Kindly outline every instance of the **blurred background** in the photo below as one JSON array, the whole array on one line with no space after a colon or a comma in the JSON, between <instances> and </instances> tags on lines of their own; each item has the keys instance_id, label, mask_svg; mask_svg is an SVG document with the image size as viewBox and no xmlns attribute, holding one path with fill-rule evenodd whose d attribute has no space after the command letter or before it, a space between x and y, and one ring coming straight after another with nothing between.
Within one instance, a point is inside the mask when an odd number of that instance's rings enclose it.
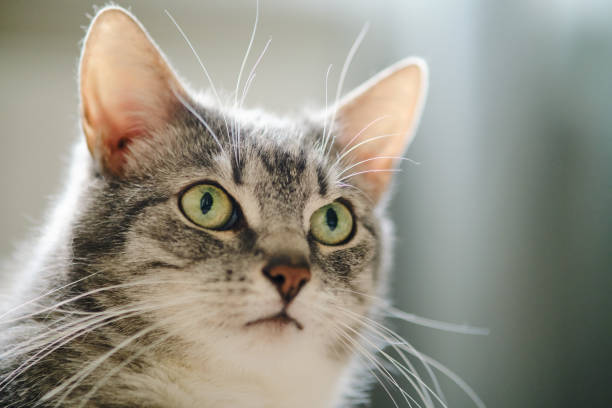
<instances>
[{"instance_id":1,"label":"blurred background","mask_svg":"<svg viewBox=\"0 0 612 408\"><path fill-rule=\"evenodd\" d=\"M397 322L395 327L420 350L444 363L472 386L489 407L612 407L612 88L612 3L606 0L498 1L473 0L432 2L425 0L378 1L352 0L290 2L279 0L260 0L260 24L249 65L253 63L269 36L273 43L259 67L246 104L283 113L324 104L324 78L328 64L335 64L330 78L333 90L347 52L366 20L372 25L351 67L344 87L347 91L381 69L408 55L420 55L429 62L431 78L429 98L417 137L407 155L421 165L404 165L391 206L397 233L393 295L396 305L405 311L433 319L489 327L489 336L454 334ZM0 3L0 257L7 258L19 241L44 220L44 210L60 188L71 144L78 138L76 69L80 42L96 1L9 1ZM118 0L119 5L131 7L179 71L196 88L208 87L198 63L163 10L167 8L183 27L203 59L218 88L233 90L255 16L255 0L225 1L166 1ZM473 407L464 393L447 380L441 379L450 407ZM376 389L374 407L393 406L382 390Z\"/></svg>"}]
</instances>

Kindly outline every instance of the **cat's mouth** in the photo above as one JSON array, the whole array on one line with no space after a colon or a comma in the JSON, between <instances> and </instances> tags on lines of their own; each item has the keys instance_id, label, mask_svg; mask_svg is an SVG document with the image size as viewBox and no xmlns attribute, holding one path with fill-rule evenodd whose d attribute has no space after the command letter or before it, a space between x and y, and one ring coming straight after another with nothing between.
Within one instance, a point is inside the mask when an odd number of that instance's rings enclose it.
<instances>
[{"instance_id":1,"label":"cat's mouth","mask_svg":"<svg viewBox=\"0 0 612 408\"><path fill-rule=\"evenodd\" d=\"M267 317L261 318L247 322L244 326L250 326L269 323L276 324L282 326L290 324L294 324L299 330L303 330L303 325L298 321L294 318L288 315L285 309L284 309L279 312L273 315Z\"/></svg>"}]
</instances>

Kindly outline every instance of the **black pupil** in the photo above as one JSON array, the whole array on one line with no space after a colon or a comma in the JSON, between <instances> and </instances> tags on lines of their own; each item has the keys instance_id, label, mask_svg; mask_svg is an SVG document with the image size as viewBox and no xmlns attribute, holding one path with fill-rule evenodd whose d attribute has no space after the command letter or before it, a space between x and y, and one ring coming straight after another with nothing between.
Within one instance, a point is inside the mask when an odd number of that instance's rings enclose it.
<instances>
[{"instance_id":1,"label":"black pupil","mask_svg":"<svg viewBox=\"0 0 612 408\"><path fill-rule=\"evenodd\" d=\"M329 208L326 212L326 222L330 229L331 231L335 230L338 224L338 220L337 213L331 208Z\"/></svg>"},{"instance_id":2,"label":"black pupil","mask_svg":"<svg viewBox=\"0 0 612 408\"><path fill-rule=\"evenodd\" d=\"M213 199L212 195L208 192L206 192L202 197L200 203L201 210L203 214L207 214L210 210L213 204Z\"/></svg>"}]
</instances>

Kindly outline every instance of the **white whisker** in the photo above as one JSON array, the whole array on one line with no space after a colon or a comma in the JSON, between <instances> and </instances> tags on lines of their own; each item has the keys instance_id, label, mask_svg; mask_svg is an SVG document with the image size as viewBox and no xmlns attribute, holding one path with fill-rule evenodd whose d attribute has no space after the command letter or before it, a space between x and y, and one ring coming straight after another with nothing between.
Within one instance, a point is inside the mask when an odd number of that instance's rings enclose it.
<instances>
[{"instance_id":1,"label":"white whisker","mask_svg":"<svg viewBox=\"0 0 612 408\"><path fill-rule=\"evenodd\" d=\"M159 339L150 345L141 348L135 353L120 363L112 369L93 386L89 392L83 396L82 400L78 406L78 408L83 407L107 381L115 375L122 369L128 365L142 355L150 350L155 348L162 344L171 337L174 335L171 333L166 334L168 335L163 336Z\"/></svg>"},{"instance_id":2,"label":"white whisker","mask_svg":"<svg viewBox=\"0 0 612 408\"><path fill-rule=\"evenodd\" d=\"M378 307L380 307L387 316L426 327L432 328L444 331L463 334L478 335L486 335L490 334L490 329L462 324L453 323L436 320L408 313L389 305L389 301L378 297L354 290L343 288L338 288L335 290L358 294L361 296L366 297L376 302Z\"/></svg>"},{"instance_id":3,"label":"white whisker","mask_svg":"<svg viewBox=\"0 0 612 408\"><path fill-rule=\"evenodd\" d=\"M243 72L251 50L253 44L257 29L259 18L259 0L256 0L256 10L255 19L251 35L247 49L240 68L237 80L235 92L235 107L238 107L238 92L241 82ZM240 136L240 132L238 131L235 136L236 138L236 144L235 148L236 154L236 163L239 164L239 154ZM236 128L236 123L234 123L234 128Z\"/></svg>"},{"instance_id":4,"label":"white whisker","mask_svg":"<svg viewBox=\"0 0 612 408\"><path fill-rule=\"evenodd\" d=\"M403 171L400 169L369 169L371 170L366 170L352 173L339 179L339 181L343 181L352 177L357 176L362 174L375 173L395 173Z\"/></svg>"},{"instance_id":5,"label":"white whisker","mask_svg":"<svg viewBox=\"0 0 612 408\"><path fill-rule=\"evenodd\" d=\"M15 319L9 320L1 323L11 323L38 315L39 314L54 310L58 307L93 294L109 290L128 288L136 286L149 285L173 283L190 283L187 281L173 280L153 281L138 281L121 284L111 285L91 290L61 301L51 306L46 307L41 310L21 316Z\"/></svg>"},{"instance_id":6,"label":"white whisker","mask_svg":"<svg viewBox=\"0 0 612 408\"><path fill-rule=\"evenodd\" d=\"M341 328L337 328L341 337L341 341L350 349L359 353L358 355L362 357L380 372L385 380L389 382L398 389L410 407L413 407L408 397L414 400L410 395L405 392L388 371L380 362L376 361L376 357L347 334L343 332ZM381 386L396 408L400 408L392 394L387 387L382 379L366 364L366 368ZM419 407L421 406L415 401Z\"/></svg>"},{"instance_id":7,"label":"white whisker","mask_svg":"<svg viewBox=\"0 0 612 408\"><path fill-rule=\"evenodd\" d=\"M426 361L432 366L442 373L448 378L452 380L463 392L465 392L478 408L486 408L486 406L473 389L458 375L436 360L427 355L421 353L422 358Z\"/></svg>"},{"instance_id":8,"label":"white whisker","mask_svg":"<svg viewBox=\"0 0 612 408\"><path fill-rule=\"evenodd\" d=\"M445 406L445 399L437 378L423 358L421 358L421 353L397 333L378 322L365 316L361 316L347 309L341 308L346 314L352 316L352 318L358 321L363 321L368 329L371 330L395 350L400 356L402 360L409 367L408 371L416 373L416 369L399 349L408 347L408 353L418 358L425 368L433 383L436 391L433 395L437 399ZM427 395L429 402L433 403L429 397L430 388L417 376L416 379L423 388L424 395ZM398 341L393 341L394 338Z\"/></svg>"},{"instance_id":9,"label":"white whisker","mask_svg":"<svg viewBox=\"0 0 612 408\"><path fill-rule=\"evenodd\" d=\"M118 317L107 321L108 316L97 317L93 323L89 322L72 330L68 333L63 333L57 338L51 340L41 346L29 349L39 349L36 353L25 361L0 382L0 391L10 384L16 378L54 352L74 339L115 321L131 317L139 313L118 313Z\"/></svg>"},{"instance_id":10,"label":"white whisker","mask_svg":"<svg viewBox=\"0 0 612 408\"><path fill-rule=\"evenodd\" d=\"M176 27L179 32L191 50L202 69L210 85L217 102L220 108L224 107L211 77L202 60L189 39L181 27L168 10L164 11ZM228 136L229 138L229 129L226 117L224 113L223 118Z\"/></svg>"},{"instance_id":11,"label":"white whisker","mask_svg":"<svg viewBox=\"0 0 612 408\"><path fill-rule=\"evenodd\" d=\"M391 134L385 134L371 137L365 140L358 143L349 149L338 156L332 167L334 167L345 157L353 151L366 144L381 139L401 135L398 133L393 133Z\"/></svg>"},{"instance_id":12,"label":"white whisker","mask_svg":"<svg viewBox=\"0 0 612 408\"><path fill-rule=\"evenodd\" d=\"M372 198L366 192L359 188L349 183L341 181L336 181L335 185L341 188L348 188L356 190L359 193L372 205L376 204Z\"/></svg>"},{"instance_id":13,"label":"white whisker","mask_svg":"<svg viewBox=\"0 0 612 408\"><path fill-rule=\"evenodd\" d=\"M408 161L414 164L419 164L413 160L406 158L398 156L377 156L363 160L360 161L349 166L338 173L338 177L345 173L349 170L355 167L368 162L380 159L391 159L401 161Z\"/></svg>"},{"instance_id":14,"label":"white whisker","mask_svg":"<svg viewBox=\"0 0 612 408\"><path fill-rule=\"evenodd\" d=\"M2 355L22 354L36 350L38 351L31 356L18 367L6 376L0 383L0 390L4 389L7 385L24 372L58 349L75 339L88 333L111 323L160 309L189 303L193 299L199 299L199 295L186 298L183 298L175 302L169 302L161 304L155 304L145 307L133 307L138 304L130 304L128 308L121 308L117 310L112 309L79 319L59 327L53 328L37 336L33 340L48 337L50 333L58 332L58 335L50 338L40 344L34 342L28 339L27 344L20 344ZM34 346L24 347L33 342ZM147 305L144 301L140 303Z\"/></svg>"},{"instance_id":15,"label":"white whisker","mask_svg":"<svg viewBox=\"0 0 612 408\"><path fill-rule=\"evenodd\" d=\"M218 138L216 134L204 119L180 94L173 89L174 94L181 103L193 116L197 118L199 122L203 125L212 136L220 149L225 155L226 153Z\"/></svg>"},{"instance_id":16,"label":"white whisker","mask_svg":"<svg viewBox=\"0 0 612 408\"><path fill-rule=\"evenodd\" d=\"M490 330L486 328L472 326L465 324L458 324L439 321L418 316L413 314L407 313L390 306L386 310L387 316L423 326L445 331L473 335L490 335Z\"/></svg>"},{"instance_id":17,"label":"white whisker","mask_svg":"<svg viewBox=\"0 0 612 408\"><path fill-rule=\"evenodd\" d=\"M269 38L264 47L262 51L257 59L250 72L245 85L243 91L242 97L240 103L241 108L243 104L251 84L255 76L255 72L260 62L264 56L273 38Z\"/></svg>"},{"instance_id":18,"label":"white whisker","mask_svg":"<svg viewBox=\"0 0 612 408\"><path fill-rule=\"evenodd\" d=\"M30 300L20 304L6 311L0 315L0 324L2 319L2 318L19 309L33 303L46 297L63 289L67 288L80 282L98 273L96 272L74 281L56 288L43 294L36 297Z\"/></svg>"},{"instance_id":19,"label":"white whisker","mask_svg":"<svg viewBox=\"0 0 612 408\"><path fill-rule=\"evenodd\" d=\"M434 396L442 405L443 407L447 408L443 400L421 379L413 365L410 362L402 353L397 350L396 346L392 346L402 358L407 367L402 364L385 352L366 337L345 323L340 323L348 329L352 331L363 340L378 351L383 356L396 368L402 373L404 378L410 383L421 398L430 407L433 403L430 397L430 394ZM361 324L363 324L368 327L376 333L376 331L364 321L364 317L353 313L337 305L333 305L337 310ZM386 341L386 336L382 335L381 338ZM414 350L408 353L414 354ZM382 333L378 333L379 337Z\"/></svg>"},{"instance_id":20,"label":"white whisker","mask_svg":"<svg viewBox=\"0 0 612 408\"><path fill-rule=\"evenodd\" d=\"M325 103L324 120L323 131L322 135L323 135L322 141L320 146L322 154L327 144L325 138L327 134L328 118L328 85L329 75L331 71L333 65L331 63L328 67L325 77L325 89L324 87L325 95Z\"/></svg>"},{"instance_id":21,"label":"white whisker","mask_svg":"<svg viewBox=\"0 0 612 408\"><path fill-rule=\"evenodd\" d=\"M240 102L240 107L241 109L243 105L247 94L250 88L251 84L254 80L256 76L256 73L251 73L253 74L250 74L245 83L245 84Z\"/></svg>"},{"instance_id":22,"label":"white whisker","mask_svg":"<svg viewBox=\"0 0 612 408\"><path fill-rule=\"evenodd\" d=\"M124 340L108 352L104 354L88 364L87 367L77 373L57 387L45 394L43 400L49 399L67 387L72 381L78 381L65 392L61 399L57 401L56 406L60 404L82 381L86 377L100 365L118 351L133 341L143 336L150 331L160 327L167 322L174 318L170 318L159 322L156 324L135 334ZM53 348L52 352L73 339L110 323L136 316L151 311L188 304L194 300L199 300L200 296L192 296L187 298L183 298L177 301L158 304L144 308L136 308L126 314L126 310L122 310L116 314L117 316L108 321L104 321L94 327L89 327L73 336L62 344ZM108 320L108 317L103 318Z\"/></svg>"},{"instance_id":23,"label":"white whisker","mask_svg":"<svg viewBox=\"0 0 612 408\"><path fill-rule=\"evenodd\" d=\"M336 323L327 318L326 323L332 324L332 328L335 330L334 334L341 335L337 337L349 350L358 352L358 355L364 358L383 375L384 379L394 386L402 395L410 407L412 407L410 400L414 401L420 408L420 405L414 398L404 391L391 374L376 358L373 354L360 344L357 340L352 337ZM366 364L366 368L383 388L396 407L400 408L392 395L379 376ZM319 312L330 312L327 310L320 307L316 307L312 309L315 313ZM323 313L318 313L320 317Z\"/></svg>"},{"instance_id":24,"label":"white whisker","mask_svg":"<svg viewBox=\"0 0 612 408\"><path fill-rule=\"evenodd\" d=\"M335 303L332 297L331 307L370 330L388 345L390 345L397 352L408 367L407 372L414 376L423 391L421 396L425 395L430 404L434 404L429 395L430 391L443 405L445 404L444 397L436 377L430 368L422 358L420 358L420 353L404 339L396 333L378 322L367 317L353 312L340 306ZM415 368L397 346L410 347L406 351L420 360L423 364L433 382L437 393L433 393L429 387L420 379ZM373 345L394 366L402 372L404 368L401 364L375 345ZM408 376L407 380L415 387L417 387ZM389 334L391 338L387 335L381 332L378 328ZM356 291L347 290L348 292L361 293ZM355 334L362 336L359 332ZM391 339L396 338L397 342Z\"/></svg>"},{"instance_id":25,"label":"white whisker","mask_svg":"<svg viewBox=\"0 0 612 408\"><path fill-rule=\"evenodd\" d=\"M93 371L105 361L117 352L134 341L161 327L162 323L160 323L148 327L125 339L116 346L89 364L85 369L80 371L65 381L59 386L50 391L42 397L42 401L48 400L63 390L66 390L63 395L55 404L56 407L60 405L71 392ZM72 386L68 387L68 384L74 383Z\"/></svg>"},{"instance_id":26,"label":"white whisker","mask_svg":"<svg viewBox=\"0 0 612 408\"><path fill-rule=\"evenodd\" d=\"M328 130L328 134L332 134L338 109L338 106L344 82L347 72L352 60L365 36L369 28L369 22L366 22L357 37L349 51L346 58L341 71L337 88L335 101L334 108L334 112ZM327 147L328 151L332 146L335 139L335 134L329 147ZM329 138L328 135L326 138L326 145Z\"/></svg>"},{"instance_id":27,"label":"white whisker","mask_svg":"<svg viewBox=\"0 0 612 408\"><path fill-rule=\"evenodd\" d=\"M341 150L340 150L339 154L342 154L346 149L350 147L355 140L368 129L375 124L382 120L386 119L390 117L390 115L383 115L373 120L365 126L350 139L348 143L347 142Z\"/></svg>"}]
</instances>

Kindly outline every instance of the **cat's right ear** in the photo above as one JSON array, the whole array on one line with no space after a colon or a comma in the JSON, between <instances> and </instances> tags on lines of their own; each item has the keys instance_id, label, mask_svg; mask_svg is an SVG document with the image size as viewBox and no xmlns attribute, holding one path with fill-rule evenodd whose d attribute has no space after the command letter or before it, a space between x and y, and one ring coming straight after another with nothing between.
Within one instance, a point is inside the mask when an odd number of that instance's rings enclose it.
<instances>
[{"instance_id":1,"label":"cat's right ear","mask_svg":"<svg viewBox=\"0 0 612 408\"><path fill-rule=\"evenodd\" d=\"M362 181L364 187L374 200L378 200L389 188L392 173L399 164L399 160L412 140L420 117L427 90L427 64L419 58L407 58L383 71L347 95L339 104L336 118L340 126L335 142L340 157L348 155L351 174L343 179L354 177Z\"/></svg>"},{"instance_id":2,"label":"cat's right ear","mask_svg":"<svg viewBox=\"0 0 612 408\"><path fill-rule=\"evenodd\" d=\"M177 95L186 94L166 60L139 22L128 12L118 7L111 6L103 9L94 17L86 35L80 62L79 80L81 103L81 122L89 150L104 172L121 177L126 158L129 153L129 145L135 138L146 137L164 125L172 114L181 105Z\"/></svg>"}]
</instances>

